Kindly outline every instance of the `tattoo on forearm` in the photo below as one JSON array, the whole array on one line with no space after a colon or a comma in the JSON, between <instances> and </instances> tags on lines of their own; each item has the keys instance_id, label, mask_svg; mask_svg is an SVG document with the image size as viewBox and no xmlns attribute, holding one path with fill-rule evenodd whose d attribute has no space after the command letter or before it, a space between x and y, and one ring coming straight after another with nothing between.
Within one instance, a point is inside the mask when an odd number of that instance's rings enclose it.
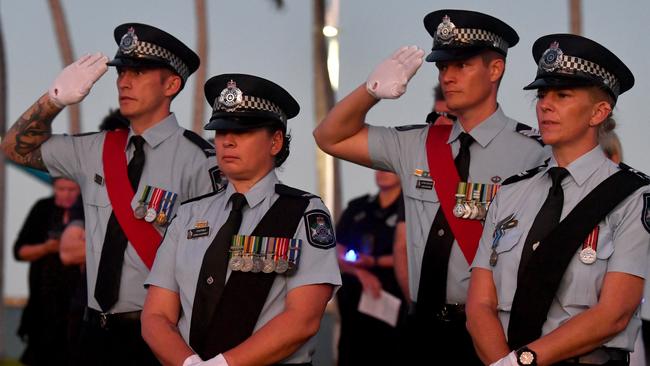
<instances>
[{"instance_id":1,"label":"tattoo on forearm","mask_svg":"<svg viewBox=\"0 0 650 366\"><path fill-rule=\"evenodd\" d=\"M51 103L48 96L44 95L21 116L7 132L2 142L2 146L5 153L9 158L20 164L42 170L46 169L42 159L40 147L52 134L51 124L53 119L61 110Z\"/></svg>"}]
</instances>

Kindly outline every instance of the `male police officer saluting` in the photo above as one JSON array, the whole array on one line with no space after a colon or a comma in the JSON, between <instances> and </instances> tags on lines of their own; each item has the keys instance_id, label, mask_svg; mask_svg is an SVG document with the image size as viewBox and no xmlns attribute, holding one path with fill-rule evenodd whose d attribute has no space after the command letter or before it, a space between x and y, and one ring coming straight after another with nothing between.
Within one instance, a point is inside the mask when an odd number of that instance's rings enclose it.
<instances>
[{"instance_id":1,"label":"male police officer saluting","mask_svg":"<svg viewBox=\"0 0 650 366\"><path fill-rule=\"evenodd\" d=\"M410 292L415 305L418 330L415 342L422 343L413 348L427 357L453 356L455 363L466 365L479 363L465 327L464 307L469 279L469 267L477 247L487 206L502 179L516 173L519 168L528 169L541 163L547 154L540 143L518 132L531 129L505 116L496 99L499 84L503 75L507 50L519 41L516 32L504 22L485 14L459 10L438 10L424 17L425 27L434 38L433 49L426 61L435 62L439 72L439 80L449 108L458 119L453 126L432 126L424 125L390 128L364 125L365 114L382 98L397 98L405 92L407 82L421 65L423 52L415 47L402 48L376 68L367 81L335 106L314 132L317 143L325 151L335 156L367 166L399 173L402 182L406 212Z\"/></svg>"},{"instance_id":2,"label":"male police officer saluting","mask_svg":"<svg viewBox=\"0 0 650 366\"><path fill-rule=\"evenodd\" d=\"M51 121L67 105L80 102L90 90L93 84L107 69L107 57L100 54L85 56L63 70L47 93L25 112L7 133L2 142L2 148L7 156L18 163L72 179L81 186L86 216L88 296L84 341L85 363L96 365L142 365L158 364L141 337L139 319L146 292L143 285L168 220L178 202L215 190L221 180L215 164L213 147L199 136L179 127L174 114L170 112L171 101L181 90L188 78L199 66L198 56L180 41L166 32L148 25L133 23L118 26L113 33L120 49L109 64L118 68L117 86L121 113L130 120L130 129L79 136L51 135Z\"/></svg>"}]
</instances>

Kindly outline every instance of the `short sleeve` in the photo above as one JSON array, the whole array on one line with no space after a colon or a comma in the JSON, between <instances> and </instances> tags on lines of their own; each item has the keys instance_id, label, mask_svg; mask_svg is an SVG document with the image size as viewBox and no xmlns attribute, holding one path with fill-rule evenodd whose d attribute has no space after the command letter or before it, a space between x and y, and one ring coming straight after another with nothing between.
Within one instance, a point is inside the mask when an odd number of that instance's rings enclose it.
<instances>
[{"instance_id":1,"label":"short sleeve","mask_svg":"<svg viewBox=\"0 0 650 366\"><path fill-rule=\"evenodd\" d=\"M180 229L179 227L181 219L173 218L163 238L160 246L157 252L153 266L147 278L144 283L145 288L152 285L170 290L178 293L180 289L175 274L177 245L180 238L178 234Z\"/></svg>"},{"instance_id":2,"label":"short sleeve","mask_svg":"<svg viewBox=\"0 0 650 366\"><path fill-rule=\"evenodd\" d=\"M395 172L397 167L399 166L400 152L400 138L399 133L395 128L375 126L369 126L368 131L368 139L369 153L373 168L383 170L391 171Z\"/></svg>"},{"instance_id":3,"label":"short sleeve","mask_svg":"<svg viewBox=\"0 0 650 366\"><path fill-rule=\"evenodd\" d=\"M294 237L302 240L302 247L297 272L287 278L287 291L302 286L316 284L331 284L335 286L341 286L341 277L333 238L332 245L323 246L312 243L307 236L312 229L308 227L308 217L311 213L316 212L323 213L331 217L327 208L319 199L312 199L296 232Z\"/></svg>"},{"instance_id":4,"label":"short sleeve","mask_svg":"<svg viewBox=\"0 0 650 366\"><path fill-rule=\"evenodd\" d=\"M44 162L50 174L54 177L66 177L78 181L78 175L81 170L81 164L79 158L87 156L83 150L80 141L83 137L79 137L67 135L53 135L41 145L41 151Z\"/></svg>"}]
</instances>

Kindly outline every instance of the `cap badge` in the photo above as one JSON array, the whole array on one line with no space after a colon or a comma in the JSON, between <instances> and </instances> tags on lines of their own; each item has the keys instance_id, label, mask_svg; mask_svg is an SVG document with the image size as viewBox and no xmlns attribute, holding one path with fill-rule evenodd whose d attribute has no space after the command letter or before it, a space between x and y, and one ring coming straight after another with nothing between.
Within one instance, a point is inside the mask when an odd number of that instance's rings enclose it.
<instances>
[{"instance_id":1,"label":"cap badge","mask_svg":"<svg viewBox=\"0 0 650 366\"><path fill-rule=\"evenodd\" d=\"M563 55L563 51L559 47L559 43L556 41L550 44L550 46L542 55L539 65L543 70L547 72L551 72L560 67Z\"/></svg>"},{"instance_id":2,"label":"cap badge","mask_svg":"<svg viewBox=\"0 0 650 366\"><path fill-rule=\"evenodd\" d=\"M130 27L121 39L119 46L120 51L125 54L129 54L135 50L138 44L138 38L133 27Z\"/></svg>"},{"instance_id":3,"label":"cap badge","mask_svg":"<svg viewBox=\"0 0 650 366\"><path fill-rule=\"evenodd\" d=\"M451 21L450 16L444 15L442 22L438 25L436 33L436 40L442 44L447 45L454 41L457 32L456 27Z\"/></svg>"},{"instance_id":4,"label":"cap badge","mask_svg":"<svg viewBox=\"0 0 650 366\"><path fill-rule=\"evenodd\" d=\"M233 108L238 106L242 102L243 98L243 94L241 90L237 86L235 81L231 80L227 84L226 88L222 90L218 98L218 102L222 105L228 108Z\"/></svg>"}]
</instances>

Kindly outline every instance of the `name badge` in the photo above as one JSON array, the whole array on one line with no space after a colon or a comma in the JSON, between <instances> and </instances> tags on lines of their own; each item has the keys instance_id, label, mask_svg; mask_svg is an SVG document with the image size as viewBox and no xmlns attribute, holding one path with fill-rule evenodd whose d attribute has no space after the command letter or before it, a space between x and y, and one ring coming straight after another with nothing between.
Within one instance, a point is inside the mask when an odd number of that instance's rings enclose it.
<instances>
[{"instance_id":1,"label":"name badge","mask_svg":"<svg viewBox=\"0 0 650 366\"><path fill-rule=\"evenodd\" d=\"M434 182L430 180L417 180L416 187L417 189L421 189L432 190L434 185Z\"/></svg>"},{"instance_id":2,"label":"name badge","mask_svg":"<svg viewBox=\"0 0 650 366\"><path fill-rule=\"evenodd\" d=\"M201 237L210 235L209 234L209 226L205 226L207 227L201 227L188 230L187 235L187 239L195 239Z\"/></svg>"}]
</instances>

